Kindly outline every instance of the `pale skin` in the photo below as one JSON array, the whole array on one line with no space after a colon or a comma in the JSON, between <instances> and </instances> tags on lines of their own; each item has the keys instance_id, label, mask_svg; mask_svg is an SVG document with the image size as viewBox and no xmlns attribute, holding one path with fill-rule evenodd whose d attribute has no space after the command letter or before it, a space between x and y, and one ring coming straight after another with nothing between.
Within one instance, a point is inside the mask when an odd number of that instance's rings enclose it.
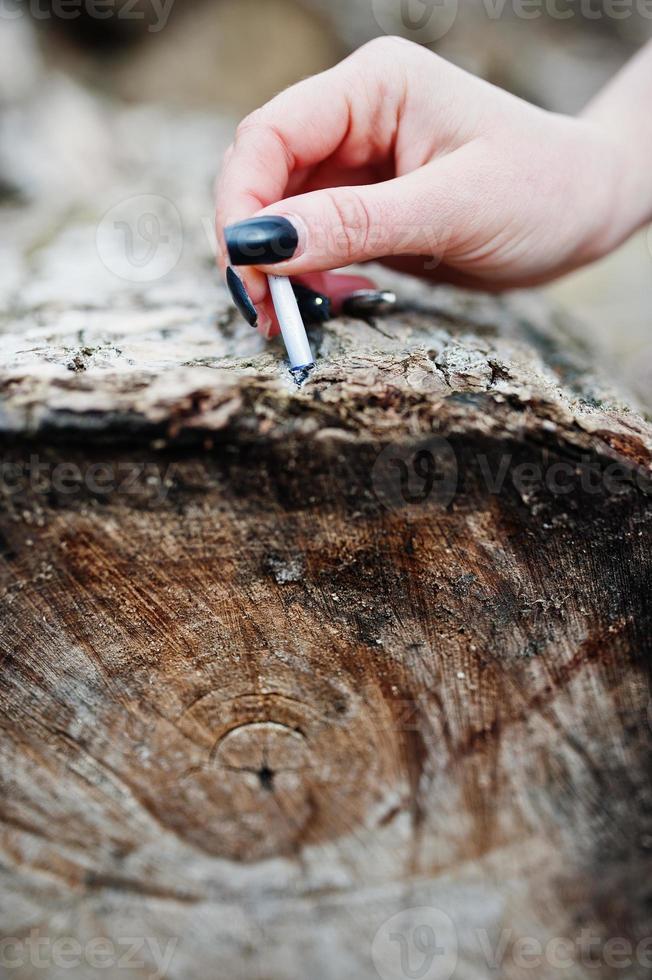
<instances>
[{"instance_id":1,"label":"pale skin","mask_svg":"<svg viewBox=\"0 0 652 980\"><path fill-rule=\"evenodd\" d=\"M648 44L577 117L567 117L535 107L454 66L425 49L399 38L386 37L370 42L335 67L295 85L243 120L226 155L217 190L218 265L226 267L223 227L253 216L268 214L286 216L298 230L299 244L292 259L273 265L237 269L259 314L259 330L268 337L278 331L264 273L301 276L377 259L430 280L493 290L541 284L605 255L652 218L652 111L652 43ZM335 281L328 275L310 282L327 293Z\"/></svg>"}]
</instances>

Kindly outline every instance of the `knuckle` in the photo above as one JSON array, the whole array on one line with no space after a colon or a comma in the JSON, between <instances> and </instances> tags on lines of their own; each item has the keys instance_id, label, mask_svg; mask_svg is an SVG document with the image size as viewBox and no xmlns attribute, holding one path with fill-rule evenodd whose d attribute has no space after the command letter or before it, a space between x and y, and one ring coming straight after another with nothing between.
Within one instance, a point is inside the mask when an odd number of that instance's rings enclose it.
<instances>
[{"instance_id":1,"label":"knuckle","mask_svg":"<svg viewBox=\"0 0 652 980\"><path fill-rule=\"evenodd\" d=\"M396 58L399 52L396 47L400 45L406 54L422 50L421 46L399 35L382 35L367 42L359 49L359 53L364 57L387 57Z\"/></svg>"},{"instance_id":2,"label":"knuckle","mask_svg":"<svg viewBox=\"0 0 652 980\"><path fill-rule=\"evenodd\" d=\"M378 89L391 93L401 89L406 83L406 79L416 71L421 71L421 57L433 54L415 43L399 36L385 35L373 39L365 44L352 56L351 67L355 83L371 83Z\"/></svg>"},{"instance_id":3,"label":"knuckle","mask_svg":"<svg viewBox=\"0 0 652 980\"><path fill-rule=\"evenodd\" d=\"M236 129L235 138L236 143L253 130L259 129L264 123L262 116L262 110L257 109L240 121Z\"/></svg>"},{"instance_id":4,"label":"knuckle","mask_svg":"<svg viewBox=\"0 0 652 980\"><path fill-rule=\"evenodd\" d=\"M360 53L368 54L372 54L373 52L385 50L393 43L400 38L390 35L382 35L372 38L359 48Z\"/></svg>"},{"instance_id":5,"label":"knuckle","mask_svg":"<svg viewBox=\"0 0 652 980\"><path fill-rule=\"evenodd\" d=\"M295 164L295 158L287 138L277 122L277 115L269 111L268 107L262 107L251 114L241 121L236 130L235 145L249 139L253 136L260 146L275 152L280 152L285 159L285 163L289 172L293 171Z\"/></svg>"}]
</instances>

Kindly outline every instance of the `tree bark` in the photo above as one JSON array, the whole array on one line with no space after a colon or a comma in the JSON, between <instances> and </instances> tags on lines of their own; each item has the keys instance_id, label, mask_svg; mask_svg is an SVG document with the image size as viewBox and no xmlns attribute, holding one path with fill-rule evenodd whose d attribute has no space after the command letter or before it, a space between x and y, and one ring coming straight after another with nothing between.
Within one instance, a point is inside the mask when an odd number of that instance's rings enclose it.
<instances>
[{"instance_id":1,"label":"tree bark","mask_svg":"<svg viewBox=\"0 0 652 980\"><path fill-rule=\"evenodd\" d=\"M313 335L319 366L300 391L292 384L278 348L240 359L232 354L254 340L217 298L217 320L198 325L193 309L171 326L159 309L145 338L132 331L132 315L115 316L109 342L100 311L91 315L81 345L71 347L62 328L25 338L0 375L3 438L1 738L4 935L72 936L85 950L92 937L148 939L140 954L152 973L158 965L154 942L175 942L167 977L403 977L394 938L443 913L454 929L437 977L448 975L453 942L459 976L490 976L487 959L499 955L501 977L558 976L548 950L536 970L520 961L518 942L564 937L574 943L575 976L594 975L580 958L583 927L598 937L599 976L612 976L603 945L615 936L636 944L649 935L650 794L648 701L650 636L650 425L604 391L551 312L528 296L506 301L423 288L409 310L374 325L338 319ZM400 910L425 908L406 922L390 923Z\"/></svg>"},{"instance_id":2,"label":"tree bark","mask_svg":"<svg viewBox=\"0 0 652 980\"><path fill-rule=\"evenodd\" d=\"M339 318L311 335L318 366L301 390L292 385L279 344L268 345L237 319L215 277L205 232L215 121L138 108L118 111L60 83L34 88L50 127L35 127L29 158L4 177L36 202L7 201L1 214L10 245L1 264L0 775L1 974L26 978L166 976L169 980L417 977L444 980L647 976L649 964L652 795L650 788L650 424L601 380L564 319L530 295L490 299L378 275L400 293L403 311L373 324ZM159 201L160 243L171 249L184 220L177 265L148 282L137 262L129 281L104 235L155 211ZM74 124L79 110L92 115L108 145L83 172L89 187L70 177L63 140L95 132ZM99 189L108 172L113 199Z\"/></svg>"}]
</instances>

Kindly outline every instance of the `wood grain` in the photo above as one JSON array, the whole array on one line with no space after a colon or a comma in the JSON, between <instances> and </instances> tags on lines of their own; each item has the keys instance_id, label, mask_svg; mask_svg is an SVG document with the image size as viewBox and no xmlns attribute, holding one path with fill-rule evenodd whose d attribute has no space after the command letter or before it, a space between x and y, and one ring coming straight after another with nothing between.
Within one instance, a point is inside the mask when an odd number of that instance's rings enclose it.
<instances>
[{"instance_id":1,"label":"wood grain","mask_svg":"<svg viewBox=\"0 0 652 980\"><path fill-rule=\"evenodd\" d=\"M650 627L650 426L619 403L597 402L595 377L556 362L569 357L552 329L544 359L530 320L515 338L516 313L479 299L460 325L431 304L374 327L337 320L316 339L321 356L313 381L295 391L275 357L172 369L149 379L146 360L125 370L51 372L60 354L48 339L48 372L38 351L29 365L4 371L5 467L11 460L25 485L6 491L2 520L2 833L7 935L21 935L35 920L47 934L120 937L126 934L176 940L169 977L220 976L375 976L372 937L400 909L432 905L453 918L464 976L487 976L478 937L577 937L584 926L605 941L615 936L637 943L649 934L650 787L648 726ZM421 451L443 467L431 487L415 461ZM502 976L529 977L507 944ZM566 490L555 494L546 483L552 466L562 463ZM440 304L461 302L445 292L432 296ZM41 485L26 477L37 460ZM545 961L535 976L556 975Z\"/></svg>"},{"instance_id":2,"label":"wood grain","mask_svg":"<svg viewBox=\"0 0 652 980\"><path fill-rule=\"evenodd\" d=\"M57 980L164 976L172 980L376 980L456 980L648 977L651 916L652 793L650 787L650 473L652 430L628 396L620 396L574 338L574 325L532 295L492 298L420 286L377 269L378 283L397 290L403 306L396 316L370 323L339 318L311 334L318 368L300 391L287 375L282 350L239 323L214 275L206 226L212 219L207 190L226 131L223 121L138 107L119 109L65 84L41 85L36 76L16 124L15 145L27 147L14 176L26 201L1 207L8 248L0 289L0 896L0 976ZM157 194L164 240L182 246L174 269L151 281L127 277L96 242L117 216L132 229ZM443 955L427 960L435 928ZM616 953L618 940L630 944L629 966ZM559 941L570 946L570 961L560 965ZM79 157L99 163L70 173Z\"/></svg>"}]
</instances>

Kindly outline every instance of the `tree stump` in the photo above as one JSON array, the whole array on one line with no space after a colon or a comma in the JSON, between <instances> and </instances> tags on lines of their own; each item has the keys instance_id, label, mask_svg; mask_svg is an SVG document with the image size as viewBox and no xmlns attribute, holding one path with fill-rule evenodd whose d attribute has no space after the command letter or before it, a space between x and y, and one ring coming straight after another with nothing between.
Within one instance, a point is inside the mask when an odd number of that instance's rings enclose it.
<instances>
[{"instance_id":1,"label":"tree stump","mask_svg":"<svg viewBox=\"0 0 652 980\"><path fill-rule=\"evenodd\" d=\"M613 976L611 939L631 944L634 964L626 976L644 976L650 943L649 869L652 840L649 753L650 425L602 387L554 314L526 295L508 301L398 283L410 308L375 324L337 319L311 335L319 360L311 381L296 389L278 347L236 357L259 339L235 318L218 288L184 311L113 312L87 311L82 340L65 320L4 335L3 400L2 615L2 855L4 956L24 959L39 938L52 976L95 976L95 944L101 936L109 976L142 976L142 968L114 965L128 938L148 973L176 977L558 977L561 954L573 958L572 976ZM64 937L71 967L60 968L53 951ZM39 974L28 957L20 977Z\"/></svg>"},{"instance_id":2,"label":"tree stump","mask_svg":"<svg viewBox=\"0 0 652 980\"><path fill-rule=\"evenodd\" d=\"M14 195L1 210L7 245L1 269L0 692L0 976L267 980L450 980L645 977L650 967L652 812L650 781L650 425L600 380L565 320L530 294L494 299L378 276L400 293L403 311L375 323L338 319L311 334L319 362L309 382L297 390L286 371L282 351L239 322L211 268L209 183L222 131L211 118L111 107L60 81L34 85L23 115L6 119L28 156L1 176ZM80 157L98 161L71 176L77 142L101 138ZM138 257L162 242L156 276ZM122 259L111 236L118 229L134 231Z\"/></svg>"}]
</instances>

